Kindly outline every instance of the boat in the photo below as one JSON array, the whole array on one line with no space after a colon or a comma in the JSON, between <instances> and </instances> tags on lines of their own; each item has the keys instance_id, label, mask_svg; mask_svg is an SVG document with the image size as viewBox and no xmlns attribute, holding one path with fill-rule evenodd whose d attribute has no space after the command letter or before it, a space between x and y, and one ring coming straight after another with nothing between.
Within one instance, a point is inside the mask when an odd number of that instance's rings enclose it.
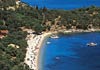
<instances>
[{"instance_id":1,"label":"boat","mask_svg":"<svg viewBox=\"0 0 100 70\"><path fill-rule=\"evenodd\" d=\"M87 46L89 46L93 47L97 45L97 43L96 43L90 42L92 43L88 43Z\"/></svg>"},{"instance_id":2,"label":"boat","mask_svg":"<svg viewBox=\"0 0 100 70\"><path fill-rule=\"evenodd\" d=\"M53 35L49 38L60 38L56 35Z\"/></svg>"},{"instance_id":3,"label":"boat","mask_svg":"<svg viewBox=\"0 0 100 70\"><path fill-rule=\"evenodd\" d=\"M61 57L56 57L56 60L59 60L60 58Z\"/></svg>"},{"instance_id":4,"label":"boat","mask_svg":"<svg viewBox=\"0 0 100 70\"><path fill-rule=\"evenodd\" d=\"M50 44L52 42L47 42L47 44Z\"/></svg>"}]
</instances>

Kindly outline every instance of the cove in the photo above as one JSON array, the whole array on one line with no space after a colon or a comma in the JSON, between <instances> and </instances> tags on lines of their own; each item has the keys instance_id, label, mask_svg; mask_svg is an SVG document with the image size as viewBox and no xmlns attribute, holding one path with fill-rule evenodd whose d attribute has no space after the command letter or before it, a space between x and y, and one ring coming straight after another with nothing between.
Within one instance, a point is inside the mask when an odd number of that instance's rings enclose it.
<instances>
[{"instance_id":1,"label":"cove","mask_svg":"<svg viewBox=\"0 0 100 70\"><path fill-rule=\"evenodd\" d=\"M63 35L60 34L58 39L47 38L47 41L46 39L40 51L40 55L39 62L40 60L39 70L100 70L100 32L92 32L88 33L74 33ZM94 42L97 43L97 46L93 47L90 47L85 44L89 43L90 42ZM48 45L47 42L50 42Z\"/></svg>"}]
</instances>

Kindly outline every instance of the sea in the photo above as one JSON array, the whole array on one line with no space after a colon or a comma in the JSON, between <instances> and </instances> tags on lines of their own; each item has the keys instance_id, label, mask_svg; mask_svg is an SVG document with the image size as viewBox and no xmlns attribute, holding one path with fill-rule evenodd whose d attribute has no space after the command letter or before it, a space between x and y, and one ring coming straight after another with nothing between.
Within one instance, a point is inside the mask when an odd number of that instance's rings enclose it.
<instances>
[{"instance_id":1,"label":"sea","mask_svg":"<svg viewBox=\"0 0 100 70\"><path fill-rule=\"evenodd\" d=\"M44 42L40 51L39 62L39 70L100 70L100 32L91 32L89 33L73 33L67 34L63 35L65 34L60 34L58 39L46 38L46 40ZM47 7L49 9L57 9L72 10L80 8L86 8L90 6L95 6L100 7L100 0L20 0L30 5L31 6L38 6L40 8ZM93 47L87 46L88 43L92 43L91 42L97 43L97 45Z\"/></svg>"},{"instance_id":2,"label":"sea","mask_svg":"<svg viewBox=\"0 0 100 70\"><path fill-rule=\"evenodd\" d=\"M65 34L61 34L57 35L60 37L56 39L52 38L46 38L46 40L44 42L40 51L39 64L39 70L100 70L100 32L92 32L88 33L75 33ZM95 46L88 46L87 44L92 42L98 44Z\"/></svg>"},{"instance_id":3,"label":"sea","mask_svg":"<svg viewBox=\"0 0 100 70\"><path fill-rule=\"evenodd\" d=\"M20 0L24 2L25 2L30 5L33 6L38 6L40 8L47 7L49 9L58 9L71 10L79 8L85 8L91 6L96 6L100 7L100 0Z\"/></svg>"}]
</instances>

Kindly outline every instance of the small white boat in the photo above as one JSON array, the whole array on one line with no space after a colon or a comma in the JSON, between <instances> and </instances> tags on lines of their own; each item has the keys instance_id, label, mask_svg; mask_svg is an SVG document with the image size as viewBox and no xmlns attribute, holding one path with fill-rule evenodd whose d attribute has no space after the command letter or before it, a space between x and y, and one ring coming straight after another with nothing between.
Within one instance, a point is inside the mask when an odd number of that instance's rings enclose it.
<instances>
[{"instance_id":1,"label":"small white boat","mask_svg":"<svg viewBox=\"0 0 100 70\"><path fill-rule=\"evenodd\" d=\"M50 44L52 42L47 42L47 44Z\"/></svg>"},{"instance_id":2,"label":"small white boat","mask_svg":"<svg viewBox=\"0 0 100 70\"><path fill-rule=\"evenodd\" d=\"M90 42L92 43L88 43L87 46L91 46L92 47L97 45L97 43L96 43Z\"/></svg>"},{"instance_id":3,"label":"small white boat","mask_svg":"<svg viewBox=\"0 0 100 70\"><path fill-rule=\"evenodd\" d=\"M54 58L57 60L58 60L61 58L59 57Z\"/></svg>"},{"instance_id":4,"label":"small white boat","mask_svg":"<svg viewBox=\"0 0 100 70\"><path fill-rule=\"evenodd\" d=\"M56 35L52 35L51 38L60 38Z\"/></svg>"}]
</instances>

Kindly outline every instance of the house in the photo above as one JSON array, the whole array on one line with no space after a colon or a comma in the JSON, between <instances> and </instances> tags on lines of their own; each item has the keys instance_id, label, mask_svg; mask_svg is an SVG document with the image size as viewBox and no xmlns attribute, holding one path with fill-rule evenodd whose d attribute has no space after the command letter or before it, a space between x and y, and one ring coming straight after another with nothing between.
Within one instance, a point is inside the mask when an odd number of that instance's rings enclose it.
<instances>
[{"instance_id":1,"label":"house","mask_svg":"<svg viewBox=\"0 0 100 70\"><path fill-rule=\"evenodd\" d=\"M16 8L15 6L11 6L7 7L7 10L11 10L15 11L17 7L18 9L21 1L20 0L16 0Z\"/></svg>"},{"instance_id":2,"label":"house","mask_svg":"<svg viewBox=\"0 0 100 70\"><path fill-rule=\"evenodd\" d=\"M8 34L8 30L0 30L0 39L1 39L7 35Z\"/></svg>"},{"instance_id":3,"label":"house","mask_svg":"<svg viewBox=\"0 0 100 70\"><path fill-rule=\"evenodd\" d=\"M5 9L10 10L16 11L15 10L17 9L13 6L10 6Z\"/></svg>"},{"instance_id":4,"label":"house","mask_svg":"<svg viewBox=\"0 0 100 70\"><path fill-rule=\"evenodd\" d=\"M0 35L0 39L2 39L4 36L5 35Z\"/></svg>"},{"instance_id":5,"label":"house","mask_svg":"<svg viewBox=\"0 0 100 70\"><path fill-rule=\"evenodd\" d=\"M21 1L20 0L16 0L16 3L18 6Z\"/></svg>"},{"instance_id":6,"label":"house","mask_svg":"<svg viewBox=\"0 0 100 70\"><path fill-rule=\"evenodd\" d=\"M0 30L0 34L4 35L8 34L8 30Z\"/></svg>"}]
</instances>

